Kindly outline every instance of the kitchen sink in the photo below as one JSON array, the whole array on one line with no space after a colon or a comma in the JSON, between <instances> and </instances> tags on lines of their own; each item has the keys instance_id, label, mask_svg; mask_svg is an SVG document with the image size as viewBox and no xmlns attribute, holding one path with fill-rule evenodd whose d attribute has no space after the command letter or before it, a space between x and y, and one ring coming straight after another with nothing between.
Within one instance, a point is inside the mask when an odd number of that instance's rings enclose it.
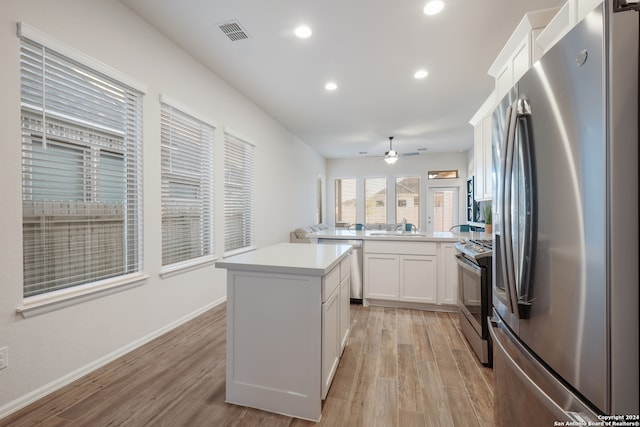
<instances>
[{"instance_id":1,"label":"kitchen sink","mask_svg":"<svg viewBox=\"0 0 640 427\"><path fill-rule=\"evenodd\" d=\"M371 236L376 236L397 237L426 237L426 234L415 233L411 232L376 232L368 234Z\"/></svg>"}]
</instances>

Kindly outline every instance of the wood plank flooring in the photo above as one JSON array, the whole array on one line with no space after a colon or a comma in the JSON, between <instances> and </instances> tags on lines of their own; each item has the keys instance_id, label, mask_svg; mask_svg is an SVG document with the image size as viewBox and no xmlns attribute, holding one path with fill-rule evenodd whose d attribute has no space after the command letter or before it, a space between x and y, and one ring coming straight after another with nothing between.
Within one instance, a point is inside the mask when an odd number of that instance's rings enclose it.
<instances>
[{"instance_id":1,"label":"wood plank flooring","mask_svg":"<svg viewBox=\"0 0 640 427\"><path fill-rule=\"evenodd\" d=\"M457 313L428 312L391 308L351 306L352 332L324 406L321 423L315 423L225 403L225 305L223 304L96 371L0 421L0 426L191 426L302 427L306 426L357 427L470 426L495 427L494 409L493 372L478 362L461 333Z\"/></svg>"}]
</instances>

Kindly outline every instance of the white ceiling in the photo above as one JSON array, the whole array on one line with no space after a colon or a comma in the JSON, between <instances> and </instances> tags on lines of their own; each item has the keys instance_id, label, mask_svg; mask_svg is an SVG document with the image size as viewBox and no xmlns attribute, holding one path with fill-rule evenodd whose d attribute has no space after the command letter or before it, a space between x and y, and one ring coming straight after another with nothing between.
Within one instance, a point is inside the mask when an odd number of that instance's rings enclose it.
<instances>
[{"instance_id":1,"label":"white ceiling","mask_svg":"<svg viewBox=\"0 0 640 427\"><path fill-rule=\"evenodd\" d=\"M424 0L120 0L165 35L270 114L292 132L327 158L352 157L365 150L370 155L382 155L388 148L388 136L395 136L393 148L403 154L425 148L427 152L468 150L472 145L472 129L468 122L493 89L493 80L486 72L525 13L529 11L561 6L565 0L446 0L445 10L435 17L422 14ZM216 25L236 19L251 38L232 42ZM297 39L292 30L302 22L311 27L313 34L309 39ZM422 80L413 79L413 73L420 68L428 69L429 76ZM323 87L329 79L339 84L335 92L327 92Z\"/></svg>"}]
</instances>

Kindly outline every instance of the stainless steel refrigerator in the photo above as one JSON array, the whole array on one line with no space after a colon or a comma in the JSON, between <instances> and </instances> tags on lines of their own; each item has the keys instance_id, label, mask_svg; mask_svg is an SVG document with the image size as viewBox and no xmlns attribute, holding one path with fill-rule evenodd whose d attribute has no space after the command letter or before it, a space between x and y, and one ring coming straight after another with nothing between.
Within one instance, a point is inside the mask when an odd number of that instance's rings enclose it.
<instances>
[{"instance_id":1,"label":"stainless steel refrigerator","mask_svg":"<svg viewBox=\"0 0 640 427\"><path fill-rule=\"evenodd\" d=\"M630 422L639 421L639 312L638 107L638 78L639 18L635 3L606 0L567 34L524 75L493 113L493 150L496 185L494 204L493 313L491 333L494 346L494 367L498 413L504 426L551 426L559 422L612 421L603 415L629 416Z\"/></svg>"}]
</instances>

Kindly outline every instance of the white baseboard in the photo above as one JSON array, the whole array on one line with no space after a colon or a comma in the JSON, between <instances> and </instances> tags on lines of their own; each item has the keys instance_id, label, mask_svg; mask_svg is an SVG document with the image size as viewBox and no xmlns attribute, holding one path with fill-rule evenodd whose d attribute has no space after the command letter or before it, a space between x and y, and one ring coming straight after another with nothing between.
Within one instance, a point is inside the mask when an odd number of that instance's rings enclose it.
<instances>
[{"instance_id":1,"label":"white baseboard","mask_svg":"<svg viewBox=\"0 0 640 427\"><path fill-rule=\"evenodd\" d=\"M160 336L191 320L205 312L226 301L226 297L223 297L153 332L130 343L125 346L110 353L72 372L49 383L19 398L0 407L0 420L61 388L134 350Z\"/></svg>"}]
</instances>

